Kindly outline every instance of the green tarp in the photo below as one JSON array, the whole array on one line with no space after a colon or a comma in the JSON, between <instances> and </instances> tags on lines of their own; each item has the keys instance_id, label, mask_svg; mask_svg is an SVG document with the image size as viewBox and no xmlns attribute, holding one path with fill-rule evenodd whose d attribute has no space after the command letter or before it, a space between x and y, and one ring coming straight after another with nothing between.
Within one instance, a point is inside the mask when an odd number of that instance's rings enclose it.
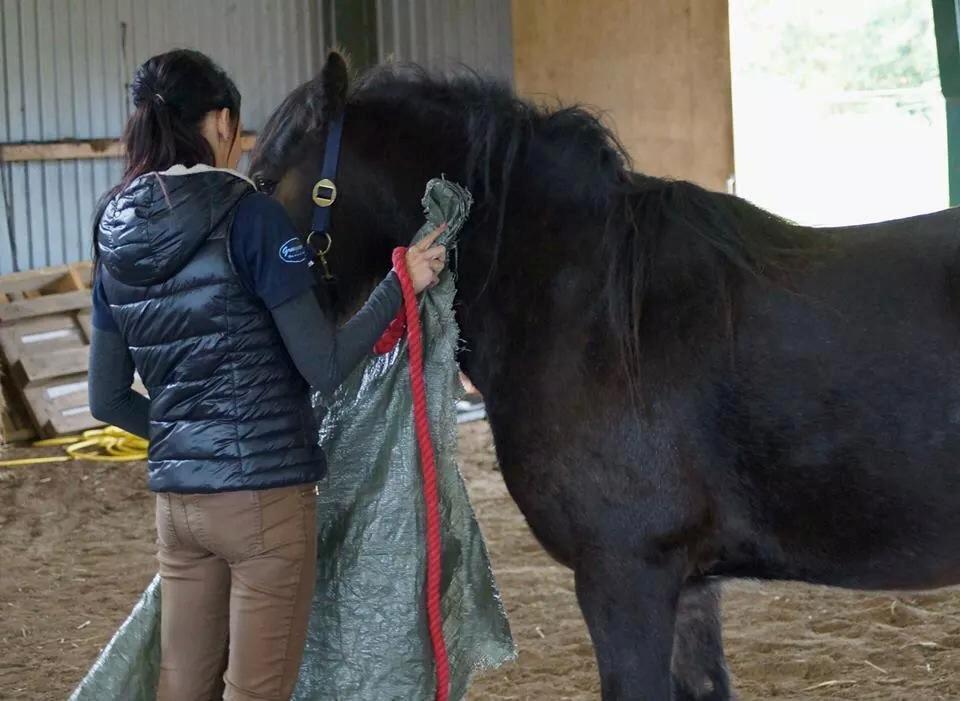
<instances>
[{"instance_id":1,"label":"green tarp","mask_svg":"<svg viewBox=\"0 0 960 701\"><path fill-rule=\"evenodd\" d=\"M303 663L294 699L298 701L345 701L426 700L434 698L433 659L427 629L424 590L425 573L424 520L419 461L414 433L407 350L405 340L392 353L366 360L327 402L317 396L318 411L325 410L320 435L331 470L320 486L317 511L318 527L317 581ZM438 286L423 295L421 306L425 352L425 375L438 474L443 538L442 608L451 668L451 700L464 698L472 672L502 664L515 656L515 648L491 570L486 549L456 463L456 403L461 391L455 355L459 336L452 308L455 291L454 275L445 270ZM159 664L159 584L156 578L70 698L76 701L152 701ZM439 241L452 248L469 212L472 197L464 188L440 178L429 182L423 200L426 221L415 241L445 220L449 227Z\"/></svg>"}]
</instances>

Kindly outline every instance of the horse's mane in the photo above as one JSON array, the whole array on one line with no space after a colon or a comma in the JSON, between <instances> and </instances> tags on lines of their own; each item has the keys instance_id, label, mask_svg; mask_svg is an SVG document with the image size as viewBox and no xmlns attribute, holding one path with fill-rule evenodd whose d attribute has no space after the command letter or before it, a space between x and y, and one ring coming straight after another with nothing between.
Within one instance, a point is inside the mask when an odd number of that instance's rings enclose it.
<instances>
[{"instance_id":1,"label":"horse's mane","mask_svg":"<svg viewBox=\"0 0 960 701\"><path fill-rule=\"evenodd\" d=\"M509 85L464 68L448 76L415 65L386 64L370 70L352 86L345 106L375 110L392 119L430 126L434 138L446 140L445 147L461 149L465 169L462 174L478 205L495 216L493 260L496 265L512 185L523 182L525 201L547 202L554 211L573 207L579 215L599 217L604 229L598 243L609 253L606 292L615 328L630 329L631 356L638 352L638 327L653 270L652 266L661 236L683 230L702 240L719 254L718 279L730 268L749 276L768 278L806 258L812 247L809 233L738 198L709 191L689 182L658 178L634 173L630 156L599 114L582 106L538 105L518 97ZM273 115L263 133L254 162L285 164L306 138L316 138L329 111L344 107L324 103L323 76L296 89Z\"/></svg>"},{"instance_id":2,"label":"horse's mane","mask_svg":"<svg viewBox=\"0 0 960 701\"><path fill-rule=\"evenodd\" d=\"M542 153L526 153L527 159L549 157L550 163L539 163L539 167L550 168L551 192L562 191L566 182L576 186L580 200L587 197L595 208L605 207L610 193L622 187L629 174L629 157L614 135L597 116L577 106L546 109L520 99L505 82L485 77L465 67L448 76L413 64L385 64L369 70L351 86L346 107L375 106L390 110L393 115L425 124L434 124L439 120L456 123L459 138L467 149L465 165L466 183L477 198L493 194L500 182L510 178L519 164L517 154L535 136ZM343 106L328 104L326 96L332 93L325 85L328 77L321 75L295 89L274 112L263 129L252 157L252 170L285 171L305 142L318 137L328 116Z\"/></svg>"}]
</instances>

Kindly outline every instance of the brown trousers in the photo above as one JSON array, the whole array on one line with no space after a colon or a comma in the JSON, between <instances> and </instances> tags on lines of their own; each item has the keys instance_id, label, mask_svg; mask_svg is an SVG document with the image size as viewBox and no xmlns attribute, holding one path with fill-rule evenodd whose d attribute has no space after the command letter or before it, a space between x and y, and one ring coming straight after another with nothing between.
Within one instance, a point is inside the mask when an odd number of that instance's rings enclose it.
<instances>
[{"instance_id":1,"label":"brown trousers","mask_svg":"<svg viewBox=\"0 0 960 701\"><path fill-rule=\"evenodd\" d=\"M157 494L156 516L162 601L161 622L161 666L157 701L211 701L222 698L231 701L288 701L296 681L304 645L315 578L316 534L314 485L303 485L260 491L242 491L213 494Z\"/></svg>"}]
</instances>

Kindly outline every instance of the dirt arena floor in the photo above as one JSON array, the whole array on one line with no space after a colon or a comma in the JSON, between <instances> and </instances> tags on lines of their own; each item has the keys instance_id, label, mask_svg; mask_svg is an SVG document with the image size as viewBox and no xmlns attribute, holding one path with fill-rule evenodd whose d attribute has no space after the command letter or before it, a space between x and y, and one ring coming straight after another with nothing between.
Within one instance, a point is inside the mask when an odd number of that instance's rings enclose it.
<instances>
[{"instance_id":1,"label":"dirt arena floor","mask_svg":"<svg viewBox=\"0 0 960 701\"><path fill-rule=\"evenodd\" d=\"M144 486L143 465L104 466L78 463L0 470L0 699L64 700L154 573L151 499ZM725 596L726 644L739 695L742 700L782 699L935 700L960 699L960 590L915 595L863 594L792 585L763 586L749 582L728 585ZM505 700L554 701L599 698L598 683L591 647L574 598L571 575L542 553L506 492L497 470L489 432L483 422L462 427L461 462L486 536L521 653L517 663L477 678L470 701ZM14 448L4 457L21 457L28 452Z\"/></svg>"}]
</instances>

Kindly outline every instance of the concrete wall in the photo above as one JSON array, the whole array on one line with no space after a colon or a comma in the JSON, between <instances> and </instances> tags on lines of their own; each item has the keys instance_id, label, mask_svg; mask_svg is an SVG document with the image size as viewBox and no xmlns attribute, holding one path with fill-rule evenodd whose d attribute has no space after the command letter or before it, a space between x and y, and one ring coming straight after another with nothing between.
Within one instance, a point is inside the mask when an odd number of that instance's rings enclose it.
<instances>
[{"instance_id":1,"label":"concrete wall","mask_svg":"<svg viewBox=\"0 0 960 701\"><path fill-rule=\"evenodd\" d=\"M564 103L582 102L609 112L608 117L634 160L635 169L651 174L691 180L713 189L724 190L734 171L728 13L728 0L513 0L515 85L520 93L538 100L559 96Z\"/></svg>"}]
</instances>

